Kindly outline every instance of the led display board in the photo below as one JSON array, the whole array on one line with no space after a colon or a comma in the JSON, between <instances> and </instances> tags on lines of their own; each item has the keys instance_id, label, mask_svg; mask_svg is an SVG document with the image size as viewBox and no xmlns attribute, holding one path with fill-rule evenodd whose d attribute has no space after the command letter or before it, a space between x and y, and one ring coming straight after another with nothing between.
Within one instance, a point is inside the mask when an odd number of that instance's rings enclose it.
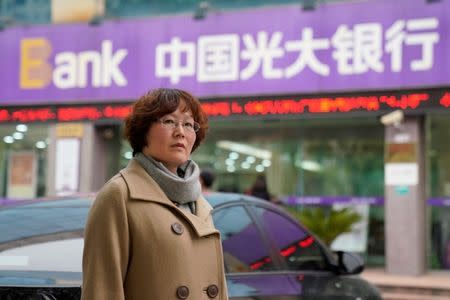
<instances>
[{"instance_id":1,"label":"led display board","mask_svg":"<svg viewBox=\"0 0 450 300\"><path fill-rule=\"evenodd\" d=\"M355 115L379 115L386 112L399 109L411 114L420 114L431 111L442 111L450 108L450 90L442 89L421 91L407 91L371 93L334 94L315 96L253 97L218 99L202 99L202 107L210 118L214 119L243 118L248 119L266 117L282 118L284 116L307 118L318 116L327 116L331 117ZM65 105L57 106L53 105L28 107L10 107L0 108L0 123L64 122L110 120L120 121L128 115L131 109L131 103L120 103L116 104Z\"/></svg>"}]
</instances>

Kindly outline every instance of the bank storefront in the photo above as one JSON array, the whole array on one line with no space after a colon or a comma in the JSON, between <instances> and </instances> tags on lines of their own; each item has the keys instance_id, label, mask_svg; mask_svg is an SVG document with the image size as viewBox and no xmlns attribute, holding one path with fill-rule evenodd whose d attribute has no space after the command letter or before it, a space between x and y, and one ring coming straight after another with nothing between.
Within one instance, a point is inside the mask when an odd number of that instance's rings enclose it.
<instances>
[{"instance_id":1,"label":"bank storefront","mask_svg":"<svg viewBox=\"0 0 450 300\"><path fill-rule=\"evenodd\" d=\"M0 56L0 62L6 71L0 74L0 132L3 140L0 146L0 196L6 198L25 198L96 191L110 176L126 165L131 157L130 147L122 140L121 121L130 111L130 103L151 88L174 87L188 90L199 97L210 118L211 128L205 143L193 156L202 168L211 167L218 174L214 189L227 191L246 192L259 174L265 174L270 191L277 200L290 205L327 207L341 205L360 207L367 220L354 250L364 254L371 264L385 265L396 273L418 274L429 268L449 268L450 226L448 222L450 189L450 136L449 132L450 82L446 75L450 63L446 57L450 40L445 33L450 22L443 17L450 9L449 3L427 4L421 0L406 1L371 1L324 6L312 12L300 11L296 5L213 14L201 21L183 15L137 20L108 21L96 27L85 24L42 26L28 28L16 27L0 32L0 44L5 49ZM397 249L409 249L410 269L391 263L393 255L392 242L398 239ZM396 110L403 112L404 120L396 124L381 124L380 117ZM270 15L271 22L262 22Z\"/></svg>"}]
</instances>

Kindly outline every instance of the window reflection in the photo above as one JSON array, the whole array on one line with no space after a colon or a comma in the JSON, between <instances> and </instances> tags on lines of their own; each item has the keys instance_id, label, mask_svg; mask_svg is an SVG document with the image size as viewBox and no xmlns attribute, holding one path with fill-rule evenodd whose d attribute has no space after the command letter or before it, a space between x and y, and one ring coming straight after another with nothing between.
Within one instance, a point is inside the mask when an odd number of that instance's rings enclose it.
<instances>
[{"instance_id":1,"label":"window reflection","mask_svg":"<svg viewBox=\"0 0 450 300\"><path fill-rule=\"evenodd\" d=\"M243 206L234 206L232 207L227 207L216 212L213 217L215 226L221 232L225 266L228 272L232 273L237 272L248 272L266 270L273 270L274 268L269 252L262 240L256 225L252 220Z\"/></svg>"},{"instance_id":2,"label":"window reflection","mask_svg":"<svg viewBox=\"0 0 450 300\"><path fill-rule=\"evenodd\" d=\"M279 250L280 256L285 260L288 270L326 270L327 264L319 245L312 236L290 220L282 216L275 212L260 207L255 209L260 218L264 219L263 223L270 238L275 243Z\"/></svg>"}]
</instances>

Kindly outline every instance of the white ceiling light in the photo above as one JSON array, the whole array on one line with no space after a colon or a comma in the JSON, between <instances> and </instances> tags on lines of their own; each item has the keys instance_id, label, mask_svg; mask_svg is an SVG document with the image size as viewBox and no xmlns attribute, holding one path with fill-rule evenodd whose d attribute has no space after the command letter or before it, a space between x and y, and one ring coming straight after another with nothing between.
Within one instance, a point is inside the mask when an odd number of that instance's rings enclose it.
<instances>
[{"instance_id":1,"label":"white ceiling light","mask_svg":"<svg viewBox=\"0 0 450 300\"><path fill-rule=\"evenodd\" d=\"M225 164L229 166L231 166L235 164L235 160L230 158L229 158L225 160Z\"/></svg>"},{"instance_id":2,"label":"white ceiling light","mask_svg":"<svg viewBox=\"0 0 450 300\"><path fill-rule=\"evenodd\" d=\"M227 166L227 171L231 173L235 172L236 168L233 166Z\"/></svg>"},{"instance_id":3,"label":"white ceiling light","mask_svg":"<svg viewBox=\"0 0 450 300\"><path fill-rule=\"evenodd\" d=\"M321 170L322 168L320 164L314 161L310 160L305 160L295 164L298 166L303 169L309 171L316 172Z\"/></svg>"},{"instance_id":4,"label":"white ceiling light","mask_svg":"<svg viewBox=\"0 0 450 300\"><path fill-rule=\"evenodd\" d=\"M241 167L244 169L249 169L250 168L250 164L248 162L244 161L243 163L242 161Z\"/></svg>"},{"instance_id":5,"label":"white ceiling light","mask_svg":"<svg viewBox=\"0 0 450 300\"><path fill-rule=\"evenodd\" d=\"M21 132L14 132L13 135L12 135L15 140L22 140L24 138L24 134Z\"/></svg>"},{"instance_id":6,"label":"white ceiling light","mask_svg":"<svg viewBox=\"0 0 450 300\"><path fill-rule=\"evenodd\" d=\"M239 158L239 154L235 152L231 152L229 155L229 158L235 160Z\"/></svg>"},{"instance_id":7,"label":"white ceiling light","mask_svg":"<svg viewBox=\"0 0 450 300\"><path fill-rule=\"evenodd\" d=\"M248 156L246 159L247 162L251 164L255 162L256 160L254 156Z\"/></svg>"},{"instance_id":8,"label":"white ceiling light","mask_svg":"<svg viewBox=\"0 0 450 300\"><path fill-rule=\"evenodd\" d=\"M37 141L35 145L37 147L35 148L42 149L46 148L47 144L43 141Z\"/></svg>"},{"instance_id":9,"label":"white ceiling light","mask_svg":"<svg viewBox=\"0 0 450 300\"><path fill-rule=\"evenodd\" d=\"M272 155L272 152L270 151L258 148L245 144L238 143L229 141L219 141L216 145L220 148L225 149L239 153L249 155L251 155L261 159L271 159Z\"/></svg>"},{"instance_id":10,"label":"white ceiling light","mask_svg":"<svg viewBox=\"0 0 450 300\"><path fill-rule=\"evenodd\" d=\"M267 159L266 159L262 161L262 165L265 167L270 167L271 165L271 161Z\"/></svg>"},{"instance_id":11,"label":"white ceiling light","mask_svg":"<svg viewBox=\"0 0 450 300\"><path fill-rule=\"evenodd\" d=\"M128 151L124 153L123 156L124 158L129 160L130 159L132 158L132 152L130 151Z\"/></svg>"},{"instance_id":12,"label":"white ceiling light","mask_svg":"<svg viewBox=\"0 0 450 300\"><path fill-rule=\"evenodd\" d=\"M265 166L259 165L258 164L255 168L256 171L261 173L262 172L263 172L265 168L263 167Z\"/></svg>"},{"instance_id":13,"label":"white ceiling light","mask_svg":"<svg viewBox=\"0 0 450 300\"><path fill-rule=\"evenodd\" d=\"M19 124L16 126L16 130L19 132L27 132L28 128L27 125L23 124Z\"/></svg>"},{"instance_id":14,"label":"white ceiling light","mask_svg":"<svg viewBox=\"0 0 450 300\"><path fill-rule=\"evenodd\" d=\"M8 144L12 144L14 142L14 138L11 136L5 136L3 139L4 142Z\"/></svg>"}]
</instances>

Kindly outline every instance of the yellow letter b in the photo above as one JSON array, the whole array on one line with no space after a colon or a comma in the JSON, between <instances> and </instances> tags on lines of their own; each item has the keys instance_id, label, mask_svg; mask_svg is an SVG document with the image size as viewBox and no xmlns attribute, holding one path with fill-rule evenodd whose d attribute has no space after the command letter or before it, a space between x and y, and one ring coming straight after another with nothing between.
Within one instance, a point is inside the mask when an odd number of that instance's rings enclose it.
<instances>
[{"instance_id":1,"label":"yellow letter b","mask_svg":"<svg viewBox=\"0 0 450 300\"><path fill-rule=\"evenodd\" d=\"M32 39L23 39L21 42L21 49L20 47L21 54L20 77L20 87L24 89L32 89L43 88L50 83L52 76L52 66L47 62L52 50L50 42L44 38L34 38Z\"/></svg>"}]
</instances>

